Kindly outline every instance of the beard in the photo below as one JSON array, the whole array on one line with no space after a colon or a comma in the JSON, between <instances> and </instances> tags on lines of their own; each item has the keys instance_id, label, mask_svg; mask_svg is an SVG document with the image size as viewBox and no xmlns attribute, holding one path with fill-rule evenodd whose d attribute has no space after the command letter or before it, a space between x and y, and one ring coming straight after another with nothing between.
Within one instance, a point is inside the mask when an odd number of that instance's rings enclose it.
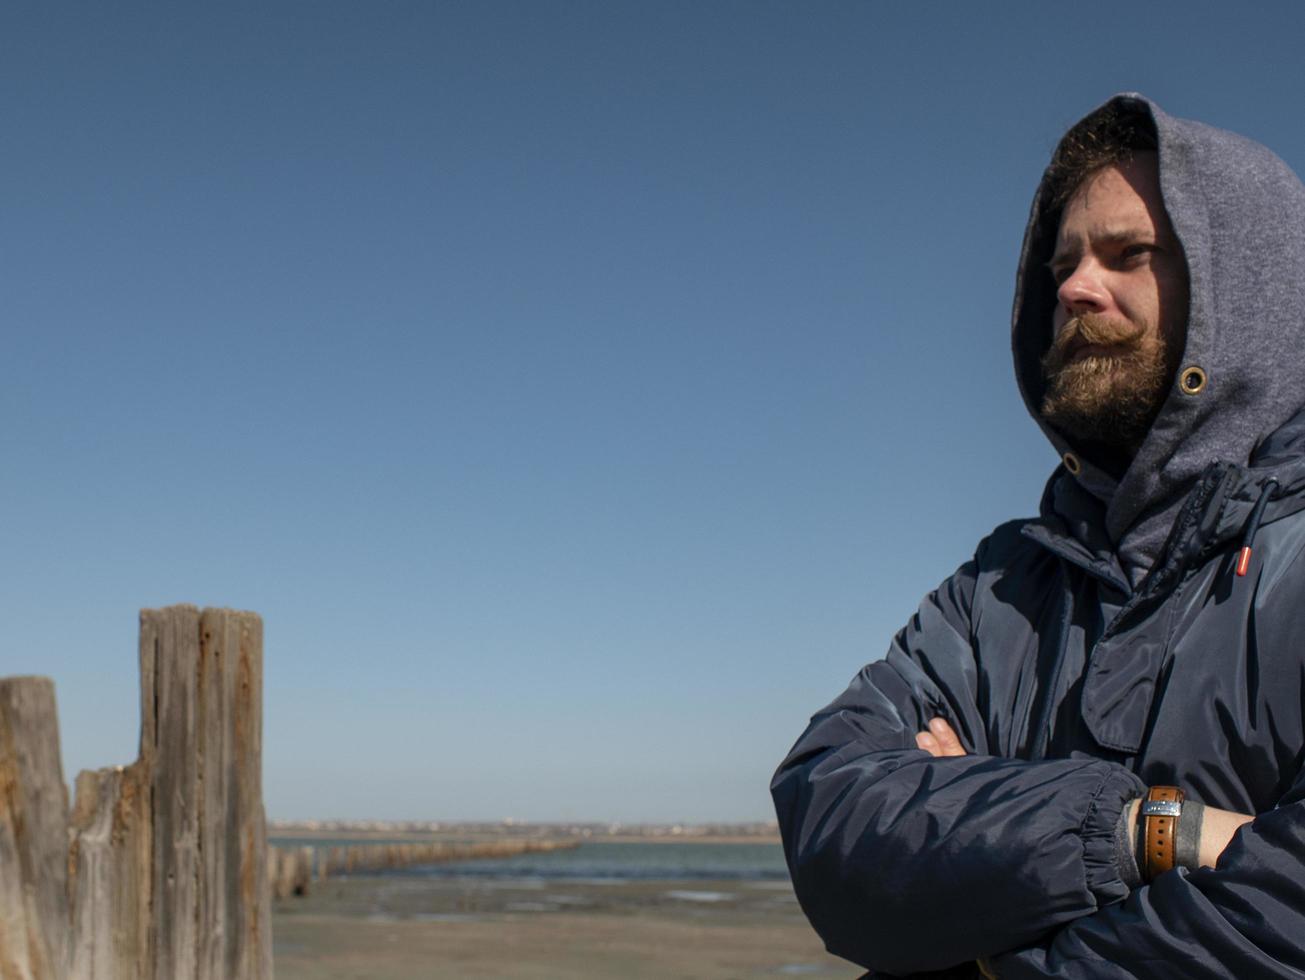
<instances>
[{"instance_id":1,"label":"beard","mask_svg":"<svg viewBox=\"0 0 1305 980\"><path fill-rule=\"evenodd\" d=\"M1142 443L1166 398L1172 372L1168 346L1155 324L1088 314L1073 319L1062 327L1042 361L1045 391L1040 413L1054 427L1072 440L1132 455ZM1077 353L1089 345L1101 348L1081 355Z\"/></svg>"}]
</instances>

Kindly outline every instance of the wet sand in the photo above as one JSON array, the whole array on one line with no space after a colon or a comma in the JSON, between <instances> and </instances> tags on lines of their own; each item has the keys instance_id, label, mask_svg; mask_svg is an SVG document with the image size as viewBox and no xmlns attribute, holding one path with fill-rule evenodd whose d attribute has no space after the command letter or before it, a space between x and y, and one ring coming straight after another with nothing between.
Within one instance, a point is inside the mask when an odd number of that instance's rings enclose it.
<instances>
[{"instance_id":1,"label":"wet sand","mask_svg":"<svg viewBox=\"0 0 1305 980\"><path fill-rule=\"evenodd\" d=\"M787 881L569 881L464 879L390 876L330 880L315 884L313 894L277 903L273 916L275 971L278 980L435 980L458 978L623 978L688 978L815 977L821 980L852 980L863 972L825 952L799 910Z\"/></svg>"}]
</instances>

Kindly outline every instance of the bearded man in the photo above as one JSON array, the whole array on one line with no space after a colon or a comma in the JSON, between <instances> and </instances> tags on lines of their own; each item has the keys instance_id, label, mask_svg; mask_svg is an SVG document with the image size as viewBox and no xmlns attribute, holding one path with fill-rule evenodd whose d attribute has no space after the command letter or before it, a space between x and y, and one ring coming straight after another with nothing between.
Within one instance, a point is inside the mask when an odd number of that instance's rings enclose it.
<instances>
[{"instance_id":1,"label":"bearded man","mask_svg":"<svg viewBox=\"0 0 1305 980\"><path fill-rule=\"evenodd\" d=\"M1020 262L1013 321L1015 371L1026 405L1062 458L1044 493L1039 517L1002 524L921 606L882 659L863 668L845 693L815 716L771 784L789 865L802 907L831 951L883 975L1036 977L1301 978L1305 969L1305 562L1305 187L1268 149L1232 134L1169 116L1143 97L1125 94L1089 115L1063 138L1036 194Z\"/></svg>"}]
</instances>

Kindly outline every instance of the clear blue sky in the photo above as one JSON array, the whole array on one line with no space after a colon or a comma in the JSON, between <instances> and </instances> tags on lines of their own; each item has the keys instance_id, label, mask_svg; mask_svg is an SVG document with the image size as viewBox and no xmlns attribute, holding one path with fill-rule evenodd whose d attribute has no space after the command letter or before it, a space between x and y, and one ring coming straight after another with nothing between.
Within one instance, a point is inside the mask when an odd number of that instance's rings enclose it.
<instances>
[{"instance_id":1,"label":"clear blue sky","mask_svg":"<svg viewBox=\"0 0 1305 980\"><path fill-rule=\"evenodd\" d=\"M265 617L265 793L270 817L748 820L770 817L767 779L811 713L832 698L996 522L1032 511L1055 458L1020 405L1008 358L1010 291L1029 196L1062 127L1118 90L1143 90L1172 112L1246 132L1305 170L1300 5L956 3L563 0L313 3L11 5L0 12L1 459L0 674L47 673L57 682L66 773L134 759L137 735L136 610L180 601L253 609Z\"/></svg>"}]
</instances>

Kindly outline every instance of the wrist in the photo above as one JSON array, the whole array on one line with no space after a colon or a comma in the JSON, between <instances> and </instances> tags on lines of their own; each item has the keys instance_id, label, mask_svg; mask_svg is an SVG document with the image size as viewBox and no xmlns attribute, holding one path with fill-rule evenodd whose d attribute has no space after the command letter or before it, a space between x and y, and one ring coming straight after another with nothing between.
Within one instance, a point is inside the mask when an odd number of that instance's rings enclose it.
<instances>
[{"instance_id":1,"label":"wrist","mask_svg":"<svg viewBox=\"0 0 1305 980\"><path fill-rule=\"evenodd\" d=\"M1204 867L1215 867L1222 853L1228 846L1238 830L1244 825L1252 821L1252 816L1207 806L1204 811L1202 824L1200 830L1200 865Z\"/></svg>"},{"instance_id":2,"label":"wrist","mask_svg":"<svg viewBox=\"0 0 1305 980\"><path fill-rule=\"evenodd\" d=\"M1201 828L1204 807L1194 801L1187 803L1183 790L1172 786L1153 786L1139 803L1136 821L1136 859L1142 879L1148 883L1166 871L1179 866L1194 870L1201 865Z\"/></svg>"}]
</instances>

